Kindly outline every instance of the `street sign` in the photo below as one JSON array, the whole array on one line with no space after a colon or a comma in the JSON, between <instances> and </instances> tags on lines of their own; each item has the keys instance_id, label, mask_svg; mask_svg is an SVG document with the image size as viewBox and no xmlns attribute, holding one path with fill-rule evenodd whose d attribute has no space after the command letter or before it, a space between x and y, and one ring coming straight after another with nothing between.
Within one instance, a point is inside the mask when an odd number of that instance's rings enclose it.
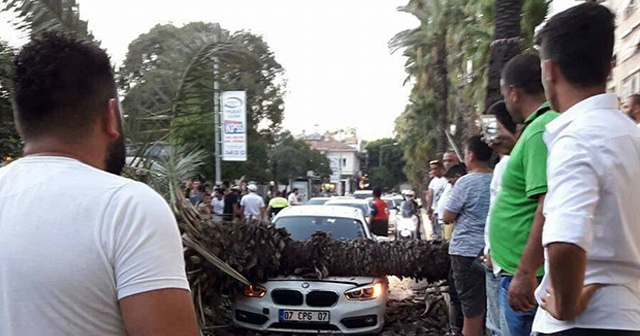
<instances>
[{"instance_id":1,"label":"street sign","mask_svg":"<svg viewBox=\"0 0 640 336\"><path fill-rule=\"evenodd\" d=\"M226 91L221 94L222 116L222 159L225 161L247 161L247 146L246 123L246 95L245 91Z\"/></svg>"}]
</instances>

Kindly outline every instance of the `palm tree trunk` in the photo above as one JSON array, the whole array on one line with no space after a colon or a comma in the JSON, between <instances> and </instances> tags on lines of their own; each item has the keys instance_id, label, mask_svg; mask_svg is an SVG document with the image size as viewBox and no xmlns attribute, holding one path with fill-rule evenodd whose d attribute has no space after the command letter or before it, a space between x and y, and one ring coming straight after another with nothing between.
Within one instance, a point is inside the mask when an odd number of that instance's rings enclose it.
<instances>
[{"instance_id":1,"label":"palm tree trunk","mask_svg":"<svg viewBox=\"0 0 640 336\"><path fill-rule=\"evenodd\" d=\"M501 100L500 87L500 82L501 72L505 64L512 58L520 53L520 25L522 6L522 0L496 0L494 11L494 38L491 47L491 53L488 77L487 93L485 102L487 107L491 106L494 102Z\"/></svg>"},{"instance_id":2,"label":"palm tree trunk","mask_svg":"<svg viewBox=\"0 0 640 336\"><path fill-rule=\"evenodd\" d=\"M448 147L448 141L445 132L448 128L448 106L449 86L448 79L447 56L446 42L447 30L445 29L441 34L437 35L435 46L435 74L434 96L436 103L438 116L437 121L437 129L438 133L437 140L437 151L440 153L444 153Z\"/></svg>"}]
</instances>

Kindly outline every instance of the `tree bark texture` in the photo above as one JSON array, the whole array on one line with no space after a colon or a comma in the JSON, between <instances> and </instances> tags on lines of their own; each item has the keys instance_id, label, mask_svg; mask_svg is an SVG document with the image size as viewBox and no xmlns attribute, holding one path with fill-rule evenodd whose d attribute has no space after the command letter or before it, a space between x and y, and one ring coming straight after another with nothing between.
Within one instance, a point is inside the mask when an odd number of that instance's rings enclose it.
<instances>
[{"instance_id":1,"label":"tree bark texture","mask_svg":"<svg viewBox=\"0 0 640 336\"><path fill-rule=\"evenodd\" d=\"M522 0L496 0L494 10L494 38L491 47L490 63L488 73L488 81L486 98L485 103L487 108L497 101L501 100L500 87L500 83L501 73L504 66L509 60L520 53L520 38L521 22Z\"/></svg>"},{"instance_id":2,"label":"tree bark texture","mask_svg":"<svg viewBox=\"0 0 640 336\"><path fill-rule=\"evenodd\" d=\"M435 55L435 73L436 71L434 90L434 96L438 115L437 130L438 134L437 139L437 150L439 153L443 153L449 148L447 137L445 133L448 129L448 102L449 90L447 60L447 51L446 44L447 30L445 29L437 35L436 34L434 51Z\"/></svg>"}]
</instances>

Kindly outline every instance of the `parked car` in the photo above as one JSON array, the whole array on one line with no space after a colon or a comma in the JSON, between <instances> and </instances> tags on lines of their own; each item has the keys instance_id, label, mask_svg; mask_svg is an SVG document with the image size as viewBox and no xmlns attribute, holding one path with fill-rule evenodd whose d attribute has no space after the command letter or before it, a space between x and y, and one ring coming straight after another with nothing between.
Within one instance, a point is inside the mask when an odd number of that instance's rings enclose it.
<instances>
[{"instance_id":1,"label":"parked car","mask_svg":"<svg viewBox=\"0 0 640 336\"><path fill-rule=\"evenodd\" d=\"M313 197L304 203L304 205L323 205L332 198L328 197Z\"/></svg>"},{"instance_id":2,"label":"parked car","mask_svg":"<svg viewBox=\"0 0 640 336\"><path fill-rule=\"evenodd\" d=\"M366 199L344 198L333 198L324 204L327 206L335 206L348 207L360 209L363 213L364 217L368 220L371 211L370 207L370 203Z\"/></svg>"},{"instance_id":3,"label":"parked car","mask_svg":"<svg viewBox=\"0 0 640 336\"><path fill-rule=\"evenodd\" d=\"M296 276L274 278L264 283L249 286L244 294L233 302L233 321L236 326L263 332L304 333L376 334L382 331L388 293L388 283L386 278L360 277L329 277L321 280ZM292 239L301 241L309 239L317 231L331 232L334 239L376 239L369 230L361 210L340 206L309 206L303 205L282 210L274 220L275 227L289 230Z\"/></svg>"},{"instance_id":4,"label":"parked car","mask_svg":"<svg viewBox=\"0 0 640 336\"><path fill-rule=\"evenodd\" d=\"M358 190L353 193L353 197L357 199L365 199L373 196L373 191L371 190Z\"/></svg>"}]
</instances>

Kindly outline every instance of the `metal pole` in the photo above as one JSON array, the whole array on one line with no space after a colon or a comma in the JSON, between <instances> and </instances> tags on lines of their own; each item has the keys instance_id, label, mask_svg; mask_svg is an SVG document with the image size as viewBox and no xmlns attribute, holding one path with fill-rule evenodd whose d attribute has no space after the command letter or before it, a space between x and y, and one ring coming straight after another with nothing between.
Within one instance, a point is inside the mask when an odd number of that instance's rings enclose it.
<instances>
[{"instance_id":1,"label":"metal pole","mask_svg":"<svg viewBox=\"0 0 640 336\"><path fill-rule=\"evenodd\" d=\"M342 185L342 159L343 161L342 153L340 153L339 156L338 178L338 182L339 188L340 189L339 194L340 196L344 196L344 191Z\"/></svg>"},{"instance_id":2,"label":"metal pole","mask_svg":"<svg viewBox=\"0 0 640 336\"><path fill-rule=\"evenodd\" d=\"M214 56L214 101L215 129L214 135L215 137L215 175L216 183L219 184L222 182L221 175L221 143L222 133L220 104L219 77L219 69L218 58Z\"/></svg>"}]
</instances>

